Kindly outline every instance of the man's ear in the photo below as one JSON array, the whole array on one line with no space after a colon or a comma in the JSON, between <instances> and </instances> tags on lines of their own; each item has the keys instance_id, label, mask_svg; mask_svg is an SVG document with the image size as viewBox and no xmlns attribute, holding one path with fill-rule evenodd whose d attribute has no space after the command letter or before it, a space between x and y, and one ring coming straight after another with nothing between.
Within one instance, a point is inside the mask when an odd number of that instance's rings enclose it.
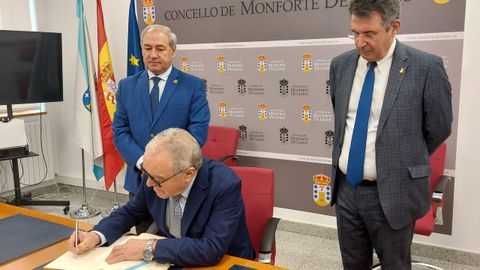
<instances>
[{"instance_id":1,"label":"man's ear","mask_svg":"<svg viewBox=\"0 0 480 270\"><path fill-rule=\"evenodd\" d=\"M187 175L186 179L187 183L190 183L193 179L197 171L194 167L188 167L190 168L186 169L185 174Z\"/></svg>"},{"instance_id":2,"label":"man's ear","mask_svg":"<svg viewBox=\"0 0 480 270\"><path fill-rule=\"evenodd\" d=\"M392 29L392 33L395 35L397 34L400 28L400 24L401 24L399 19L395 19L392 23L391 25Z\"/></svg>"}]
</instances>

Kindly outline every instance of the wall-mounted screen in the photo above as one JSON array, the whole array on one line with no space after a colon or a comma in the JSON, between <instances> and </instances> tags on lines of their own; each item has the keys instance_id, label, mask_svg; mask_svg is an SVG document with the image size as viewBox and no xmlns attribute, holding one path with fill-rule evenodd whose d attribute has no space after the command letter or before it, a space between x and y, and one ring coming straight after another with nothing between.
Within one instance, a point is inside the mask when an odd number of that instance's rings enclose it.
<instances>
[{"instance_id":1,"label":"wall-mounted screen","mask_svg":"<svg viewBox=\"0 0 480 270\"><path fill-rule=\"evenodd\" d=\"M63 97L62 58L62 42L60 33L18 31L0 30L0 105L47 102L62 101Z\"/></svg>"}]
</instances>

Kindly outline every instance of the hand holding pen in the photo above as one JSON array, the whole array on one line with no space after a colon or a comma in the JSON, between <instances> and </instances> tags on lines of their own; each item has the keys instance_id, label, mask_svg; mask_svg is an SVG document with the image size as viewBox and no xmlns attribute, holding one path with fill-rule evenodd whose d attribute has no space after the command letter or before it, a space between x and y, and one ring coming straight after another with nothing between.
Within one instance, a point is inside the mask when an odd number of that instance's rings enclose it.
<instances>
[{"instance_id":1,"label":"hand holding pen","mask_svg":"<svg viewBox=\"0 0 480 270\"><path fill-rule=\"evenodd\" d=\"M77 229L72 233L68 241L68 250L73 253L77 255L77 254L81 254L95 247L101 243L101 241L100 236L93 232L84 232Z\"/></svg>"}]
</instances>

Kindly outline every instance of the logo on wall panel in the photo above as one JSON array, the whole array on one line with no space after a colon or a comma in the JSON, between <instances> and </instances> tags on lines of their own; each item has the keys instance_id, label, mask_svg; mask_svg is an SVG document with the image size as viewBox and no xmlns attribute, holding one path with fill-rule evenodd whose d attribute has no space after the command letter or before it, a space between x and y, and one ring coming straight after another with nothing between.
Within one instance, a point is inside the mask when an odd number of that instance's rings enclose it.
<instances>
[{"instance_id":1,"label":"logo on wall panel","mask_svg":"<svg viewBox=\"0 0 480 270\"><path fill-rule=\"evenodd\" d=\"M268 105L264 103L260 103L259 105L258 103L258 115L259 119L263 121L267 119L267 111Z\"/></svg>"},{"instance_id":2,"label":"logo on wall panel","mask_svg":"<svg viewBox=\"0 0 480 270\"><path fill-rule=\"evenodd\" d=\"M331 130L327 130L325 133L325 144L331 147L333 146L334 142L334 132Z\"/></svg>"},{"instance_id":3,"label":"logo on wall panel","mask_svg":"<svg viewBox=\"0 0 480 270\"><path fill-rule=\"evenodd\" d=\"M313 178L313 199L317 205L324 207L330 204L332 196L331 183L331 178L325 175L314 175Z\"/></svg>"},{"instance_id":4,"label":"logo on wall panel","mask_svg":"<svg viewBox=\"0 0 480 270\"><path fill-rule=\"evenodd\" d=\"M242 126L239 126L240 133L239 135L240 139L244 141L247 140L248 136L247 127L244 125L240 125Z\"/></svg>"},{"instance_id":5,"label":"logo on wall panel","mask_svg":"<svg viewBox=\"0 0 480 270\"><path fill-rule=\"evenodd\" d=\"M155 0L142 0L143 4L143 18L146 24L148 25L152 25L155 21L156 17L155 12L155 6L154 4Z\"/></svg>"},{"instance_id":6,"label":"logo on wall panel","mask_svg":"<svg viewBox=\"0 0 480 270\"><path fill-rule=\"evenodd\" d=\"M219 71L221 73L225 72L225 57L222 55L221 55L217 57L217 71Z\"/></svg>"},{"instance_id":7,"label":"logo on wall panel","mask_svg":"<svg viewBox=\"0 0 480 270\"><path fill-rule=\"evenodd\" d=\"M264 73L267 69L266 55L259 55L257 58L257 70L262 73Z\"/></svg>"},{"instance_id":8,"label":"logo on wall panel","mask_svg":"<svg viewBox=\"0 0 480 270\"><path fill-rule=\"evenodd\" d=\"M312 61L312 55L308 53L306 53L303 55L302 66L302 70L307 73L311 71L313 66Z\"/></svg>"},{"instance_id":9,"label":"logo on wall panel","mask_svg":"<svg viewBox=\"0 0 480 270\"><path fill-rule=\"evenodd\" d=\"M280 85L279 87L279 91L281 96L288 96L289 92L288 80L284 79L283 79L279 81Z\"/></svg>"},{"instance_id":10,"label":"logo on wall panel","mask_svg":"<svg viewBox=\"0 0 480 270\"><path fill-rule=\"evenodd\" d=\"M225 102L219 102L219 115L222 120L226 118L227 118L227 103Z\"/></svg>"},{"instance_id":11,"label":"logo on wall panel","mask_svg":"<svg viewBox=\"0 0 480 270\"><path fill-rule=\"evenodd\" d=\"M244 96L246 94L247 90L246 84L246 80L242 79L238 80L237 92L242 96Z\"/></svg>"},{"instance_id":12,"label":"logo on wall panel","mask_svg":"<svg viewBox=\"0 0 480 270\"><path fill-rule=\"evenodd\" d=\"M181 57L180 60L180 67L181 71L186 72L190 71L189 70L189 65L188 60L190 60L186 57Z\"/></svg>"},{"instance_id":13,"label":"logo on wall panel","mask_svg":"<svg viewBox=\"0 0 480 270\"><path fill-rule=\"evenodd\" d=\"M327 80L326 83L326 94L329 95L330 95L331 88L330 84L330 80Z\"/></svg>"},{"instance_id":14,"label":"logo on wall panel","mask_svg":"<svg viewBox=\"0 0 480 270\"><path fill-rule=\"evenodd\" d=\"M303 105L302 113L301 114L302 120L306 123L310 122L312 118L312 114L311 107L312 106L304 104L306 105Z\"/></svg>"},{"instance_id":15,"label":"logo on wall panel","mask_svg":"<svg viewBox=\"0 0 480 270\"><path fill-rule=\"evenodd\" d=\"M289 136L288 132L289 130L287 128L283 127L280 130L280 142L284 144L287 144L289 141Z\"/></svg>"}]
</instances>

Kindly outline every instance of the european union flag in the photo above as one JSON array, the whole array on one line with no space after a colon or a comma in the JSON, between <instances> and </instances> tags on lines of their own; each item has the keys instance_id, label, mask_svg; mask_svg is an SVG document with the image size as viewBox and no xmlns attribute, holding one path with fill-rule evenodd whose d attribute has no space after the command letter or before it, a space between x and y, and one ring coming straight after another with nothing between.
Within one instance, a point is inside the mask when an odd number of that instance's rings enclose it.
<instances>
[{"instance_id":1,"label":"european union flag","mask_svg":"<svg viewBox=\"0 0 480 270\"><path fill-rule=\"evenodd\" d=\"M140 41L140 37L136 15L135 9L136 1L134 0L130 0L129 18L128 31L128 40L127 63L127 76L131 76L140 71L144 70L144 64L142 59Z\"/></svg>"}]
</instances>

